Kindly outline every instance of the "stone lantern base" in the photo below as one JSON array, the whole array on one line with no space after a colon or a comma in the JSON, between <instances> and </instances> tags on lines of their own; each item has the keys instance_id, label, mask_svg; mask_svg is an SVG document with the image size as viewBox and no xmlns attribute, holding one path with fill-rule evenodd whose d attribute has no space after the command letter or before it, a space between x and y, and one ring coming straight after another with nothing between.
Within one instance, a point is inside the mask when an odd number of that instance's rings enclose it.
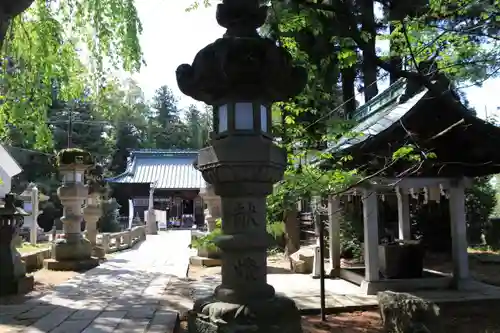
<instances>
[{"instance_id":1,"label":"stone lantern base","mask_svg":"<svg viewBox=\"0 0 500 333\"><path fill-rule=\"evenodd\" d=\"M16 277L7 281L4 279L0 278L0 296L17 295L21 295L30 292L34 289L34 277L30 275L24 276Z\"/></svg>"},{"instance_id":2,"label":"stone lantern base","mask_svg":"<svg viewBox=\"0 0 500 333\"><path fill-rule=\"evenodd\" d=\"M225 333L230 332L247 333L302 333L301 320L301 315L294 301L287 297L277 295L267 300L259 300L252 303L244 304L234 304L217 301L214 297L200 299L195 302L193 309L188 314L188 333Z\"/></svg>"},{"instance_id":3,"label":"stone lantern base","mask_svg":"<svg viewBox=\"0 0 500 333\"><path fill-rule=\"evenodd\" d=\"M101 259L105 259L106 255L106 252L104 248L99 246L94 246L92 250L92 256Z\"/></svg>"},{"instance_id":4,"label":"stone lantern base","mask_svg":"<svg viewBox=\"0 0 500 333\"><path fill-rule=\"evenodd\" d=\"M58 240L53 246L52 251L52 258L44 260L44 268L51 270L70 271L74 271L87 270L95 267L99 265L99 259L95 257L92 257L92 245L90 241L80 236L81 237L70 238Z\"/></svg>"}]
</instances>

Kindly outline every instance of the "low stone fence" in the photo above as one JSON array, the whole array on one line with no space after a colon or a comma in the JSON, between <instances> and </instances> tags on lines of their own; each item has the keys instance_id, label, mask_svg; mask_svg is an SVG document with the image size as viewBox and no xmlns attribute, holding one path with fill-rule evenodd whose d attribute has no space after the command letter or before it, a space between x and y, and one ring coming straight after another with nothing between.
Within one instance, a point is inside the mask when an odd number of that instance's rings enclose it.
<instances>
[{"instance_id":1,"label":"low stone fence","mask_svg":"<svg viewBox=\"0 0 500 333\"><path fill-rule=\"evenodd\" d=\"M39 249L41 250L36 250L32 252L26 253L21 254L21 258L25 263L27 273L28 272L32 272L42 268L43 266L43 261L46 259L50 259L51 257L51 248L49 247L50 248Z\"/></svg>"},{"instance_id":2,"label":"low stone fence","mask_svg":"<svg viewBox=\"0 0 500 333\"><path fill-rule=\"evenodd\" d=\"M139 242L146 239L146 230L145 226L138 226L129 230L116 233L104 233L98 235L97 244L102 247L105 253L112 253L131 248ZM32 252L21 254L21 258L25 263L27 272L31 272L42 268L44 259L50 259L52 250L51 247L38 250Z\"/></svg>"},{"instance_id":3,"label":"low stone fence","mask_svg":"<svg viewBox=\"0 0 500 333\"><path fill-rule=\"evenodd\" d=\"M115 233L104 233L99 235L97 240L97 244L101 246L105 253L112 253L123 250L128 249L132 247L139 242L146 239L146 231L145 226L138 226L126 231Z\"/></svg>"}]
</instances>

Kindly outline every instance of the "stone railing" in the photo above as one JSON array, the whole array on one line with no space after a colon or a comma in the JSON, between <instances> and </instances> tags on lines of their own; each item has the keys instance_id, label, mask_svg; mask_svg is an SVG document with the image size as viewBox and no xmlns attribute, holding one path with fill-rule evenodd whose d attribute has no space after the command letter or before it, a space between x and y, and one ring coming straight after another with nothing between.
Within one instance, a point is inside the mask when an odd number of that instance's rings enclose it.
<instances>
[{"instance_id":1,"label":"stone railing","mask_svg":"<svg viewBox=\"0 0 500 333\"><path fill-rule=\"evenodd\" d=\"M112 253L123 250L128 249L132 247L139 242L146 239L146 231L145 226L136 226L126 231L114 233L105 233L98 235L97 244L102 247L105 253Z\"/></svg>"},{"instance_id":2,"label":"stone railing","mask_svg":"<svg viewBox=\"0 0 500 333\"><path fill-rule=\"evenodd\" d=\"M113 253L122 250L129 249L139 242L146 239L146 231L145 226L138 226L129 230L116 233L105 233L97 235L98 245L102 247L106 252L104 253ZM51 248L49 244L46 248L42 248L29 253L24 253L20 255L26 265L27 271L30 272L43 268L43 260L51 258ZM63 234L58 234L56 238L61 238Z\"/></svg>"}]
</instances>

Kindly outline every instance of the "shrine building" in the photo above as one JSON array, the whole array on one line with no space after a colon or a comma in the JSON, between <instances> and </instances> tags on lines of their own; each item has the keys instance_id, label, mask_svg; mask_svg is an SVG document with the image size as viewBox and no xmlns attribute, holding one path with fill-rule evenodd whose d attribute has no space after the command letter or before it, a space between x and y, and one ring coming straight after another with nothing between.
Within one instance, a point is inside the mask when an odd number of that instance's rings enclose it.
<instances>
[{"instance_id":1,"label":"shrine building","mask_svg":"<svg viewBox=\"0 0 500 333\"><path fill-rule=\"evenodd\" d=\"M326 151L333 155L331 162L321 161L322 168L331 168L343 156L350 155L344 164L346 170L358 169L365 176L347 192L329 198L329 248L331 277L339 277L359 285L364 293L371 294L384 290L408 291L418 289L474 288L475 283L469 271L467 229L464 190L471 186L473 178L500 173L500 128L475 116L473 112L463 105L445 77L437 75L431 79L434 84L433 91L402 78L373 99L357 109L354 118L358 124L350 131L361 134L347 136L331 144ZM449 246L453 259L453 270L451 275L426 269L424 261L425 250L419 238L415 238L411 221L411 206L418 202L423 205L430 203L446 203L442 207L448 211L449 219L436 221L422 236L424 240L436 230L447 227L451 242ZM339 212L354 200L360 202L355 211L361 215L363 227L364 263L357 267L341 267L340 228L343 218ZM395 215L395 235L390 240L384 234L389 222L380 211L386 200L394 201L397 211ZM398 157L393 154L405 146L408 157Z\"/></svg>"},{"instance_id":2,"label":"shrine building","mask_svg":"<svg viewBox=\"0 0 500 333\"><path fill-rule=\"evenodd\" d=\"M122 174L107 179L114 189L112 194L120 205L120 216L129 216L129 200L131 200L134 210L134 215L144 219L144 215L148 208L150 189L154 190L153 200L154 204L154 209L166 211L167 219L181 219L183 215L193 215L196 225L203 225L204 221L202 200L199 195L200 189L206 186L201 173L194 168L193 164L199 152L195 150L131 150L126 169Z\"/></svg>"}]
</instances>

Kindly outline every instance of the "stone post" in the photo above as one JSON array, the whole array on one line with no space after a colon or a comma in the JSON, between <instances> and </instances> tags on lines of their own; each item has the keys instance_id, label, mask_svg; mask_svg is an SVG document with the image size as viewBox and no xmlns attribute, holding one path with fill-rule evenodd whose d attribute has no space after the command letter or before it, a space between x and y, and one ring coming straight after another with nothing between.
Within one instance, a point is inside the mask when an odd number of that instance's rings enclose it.
<instances>
[{"instance_id":1,"label":"stone post","mask_svg":"<svg viewBox=\"0 0 500 333\"><path fill-rule=\"evenodd\" d=\"M184 94L214 106L214 131L211 138L211 146L200 150L197 166L206 181L214 186L215 194L221 196L222 208L222 236L215 241L222 252L222 283L216 288L212 297L197 300L188 317L188 333L211 332L297 333L302 332L300 314L293 300L275 293L274 288L267 283L267 248L270 242L266 232L266 196L272 192L274 183L281 179L287 163L286 152L273 143L271 129L271 106L273 102L285 100L301 92L307 80L304 69L293 67L290 55L273 41L259 37L256 29L264 23L267 15L267 6L261 6L257 0L224 0L217 8L217 22L227 29L225 35L200 51L196 56L192 65L180 65L176 72L179 88Z\"/></svg>"},{"instance_id":2,"label":"stone post","mask_svg":"<svg viewBox=\"0 0 500 333\"><path fill-rule=\"evenodd\" d=\"M30 235L29 240L32 245L36 245L38 236L38 228L37 219L39 212L39 193L38 189L34 183L30 183L25 190L19 197L24 203L24 208L26 212L30 213L30 215L24 218L24 225L30 227Z\"/></svg>"},{"instance_id":3,"label":"stone post","mask_svg":"<svg viewBox=\"0 0 500 333\"><path fill-rule=\"evenodd\" d=\"M216 220L221 218L221 201L220 197L215 194L214 191L213 185L206 183L206 186L200 191L200 195L205 203L207 204L207 208L205 211L205 219L207 227L208 233L214 230L216 226Z\"/></svg>"},{"instance_id":4,"label":"stone post","mask_svg":"<svg viewBox=\"0 0 500 333\"><path fill-rule=\"evenodd\" d=\"M453 270L454 287L461 289L466 289L470 281L470 277L468 257L467 228L465 202L465 185L463 179L452 180L449 192L449 204L452 242Z\"/></svg>"},{"instance_id":5,"label":"stone post","mask_svg":"<svg viewBox=\"0 0 500 333\"><path fill-rule=\"evenodd\" d=\"M329 246L330 268L330 276L338 277L340 273L341 265L341 244L340 229L340 225L342 218L342 213L340 207L340 198L329 194L328 201L328 207L329 229Z\"/></svg>"},{"instance_id":6,"label":"stone post","mask_svg":"<svg viewBox=\"0 0 500 333\"><path fill-rule=\"evenodd\" d=\"M63 184L58 189L58 195L63 206L63 215L61 219L63 226L64 237L56 241L54 245L54 252L53 259L48 259L44 261L44 268L58 270L77 270L88 269L97 266L99 262L97 258L92 257L92 243L87 239L85 239L81 231L81 226L83 219L82 210L82 206L88 195L88 188L84 183L84 173L93 163L92 157L88 152L78 149L64 149L57 156L57 160L59 164L59 170L63 177Z\"/></svg>"},{"instance_id":7,"label":"stone post","mask_svg":"<svg viewBox=\"0 0 500 333\"><path fill-rule=\"evenodd\" d=\"M32 276L26 277L26 269L19 253L16 248L15 240L21 225L20 217L30 215L14 205L14 195L8 194L0 205L0 268L0 296L25 292L32 290L34 283Z\"/></svg>"},{"instance_id":8,"label":"stone post","mask_svg":"<svg viewBox=\"0 0 500 333\"><path fill-rule=\"evenodd\" d=\"M147 234L155 235L158 233L157 228L156 219L156 215L154 209L154 189L156 189L152 186L151 185L150 189L148 205L147 218L146 224L147 230Z\"/></svg>"},{"instance_id":9,"label":"stone post","mask_svg":"<svg viewBox=\"0 0 500 333\"><path fill-rule=\"evenodd\" d=\"M105 253L102 248L97 246L97 223L102 215L102 211L99 198L100 194L95 192L89 194L85 208L83 210L83 217L86 223L86 236L92 246L92 255L98 258L105 258Z\"/></svg>"},{"instance_id":10,"label":"stone post","mask_svg":"<svg viewBox=\"0 0 500 333\"><path fill-rule=\"evenodd\" d=\"M411 240L411 232L410 209L410 200L408 192L404 189L400 187L396 187L397 202L398 208L398 227L399 231L398 235L400 240Z\"/></svg>"}]
</instances>

